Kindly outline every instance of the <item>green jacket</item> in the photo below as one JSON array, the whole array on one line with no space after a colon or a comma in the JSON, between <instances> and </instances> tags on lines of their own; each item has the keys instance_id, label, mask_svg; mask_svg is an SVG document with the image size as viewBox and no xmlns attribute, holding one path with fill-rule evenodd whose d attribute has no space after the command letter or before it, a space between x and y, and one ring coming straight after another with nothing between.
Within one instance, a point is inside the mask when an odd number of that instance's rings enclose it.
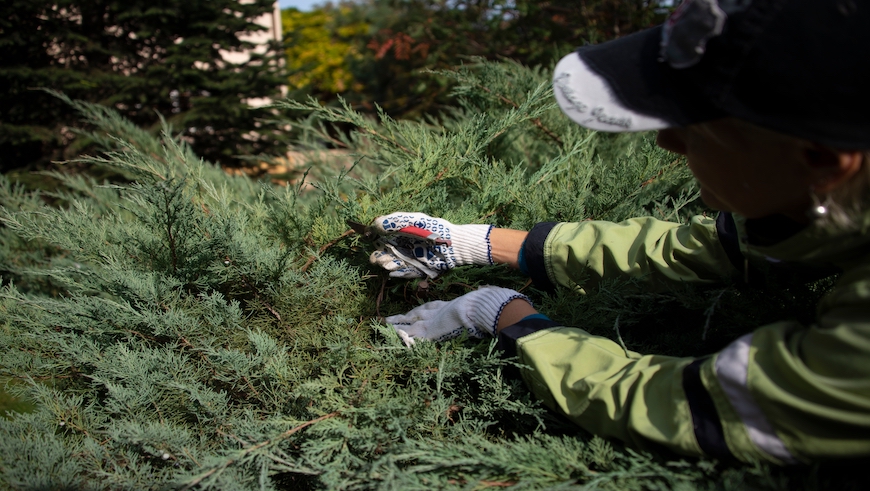
<instances>
[{"instance_id":1,"label":"green jacket","mask_svg":"<svg viewBox=\"0 0 870 491\"><path fill-rule=\"evenodd\" d=\"M636 447L651 448L661 444L682 454L769 461L778 464L870 455L870 236L866 222L855 232L835 232L812 226L799 230L781 218L748 221L723 213L717 221L697 216L684 226L643 217L619 223L589 221L580 223L538 224L530 233L521 253L522 264L538 285L545 288L557 284L577 289L590 287L602 279L626 275L644 278L651 286L665 282L716 282L729 275L740 274L753 263L798 265L811 269L842 271L836 286L819 304L816 323L808 326L788 321L762 326L735 341L715 355L697 359L650 355L624 351L620 345L577 328L561 326L548 319L528 318L500 332L498 345L530 368L521 372L530 389L547 404L593 434L618 438Z\"/></svg>"}]
</instances>

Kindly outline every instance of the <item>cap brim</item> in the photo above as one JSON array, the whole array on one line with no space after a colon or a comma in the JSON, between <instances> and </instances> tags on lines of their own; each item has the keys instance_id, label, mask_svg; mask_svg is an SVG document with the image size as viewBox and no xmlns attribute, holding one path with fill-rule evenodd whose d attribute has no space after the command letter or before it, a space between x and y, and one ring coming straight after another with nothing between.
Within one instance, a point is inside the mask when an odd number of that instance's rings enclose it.
<instances>
[{"instance_id":1,"label":"cap brim","mask_svg":"<svg viewBox=\"0 0 870 491\"><path fill-rule=\"evenodd\" d=\"M562 59L555 68L553 85L555 96L560 107L574 122L591 129L613 132L629 132L653 130L690 124L723 116L721 111L712 106L699 85L697 69L676 70L659 61L661 30L660 26L597 45L584 47Z\"/></svg>"},{"instance_id":2,"label":"cap brim","mask_svg":"<svg viewBox=\"0 0 870 491\"><path fill-rule=\"evenodd\" d=\"M555 97L562 111L575 122L584 127L596 130L611 132L631 132L653 130L666 128L673 125L661 119L639 113L628 108L615 97L613 89L603 77L591 70L578 53L574 52L564 58L556 65L553 86Z\"/></svg>"}]
</instances>

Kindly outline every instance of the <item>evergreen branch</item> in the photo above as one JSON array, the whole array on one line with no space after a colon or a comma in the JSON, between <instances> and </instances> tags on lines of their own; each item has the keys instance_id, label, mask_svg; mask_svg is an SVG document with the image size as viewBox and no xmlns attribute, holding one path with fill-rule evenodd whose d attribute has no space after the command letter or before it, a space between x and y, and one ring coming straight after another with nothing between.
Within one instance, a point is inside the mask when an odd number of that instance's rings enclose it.
<instances>
[{"instance_id":1,"label":"evergreen branch","mask_svg":"<svg viewBox=\"0 0 870 491\"><path fill-rule=\"evenodd\" d=\"M442 169L439 172L431 182L427 184L427 187L441 180L445 174L449 169L450 168L446 167Z\"/></svg>"},{"instance_id":2,"label":"evergreen branch","mask_svg":"<svg viewBox=\"0 0 870 491\"><path fill-rule=\"evenodd\" d=\"M139 337L145 340L156 342L159 342L159 339L155 337L146 335L135 330L129 329L123 329L122 327L122 330L129 333Z\"/></svg>"},{"instance_id":3,"label":"evergreen branch","mask_svg":"<svg viewBox=\"0 0 870 491\"><path fill-rule=\"evenodd\" d=\"M514 486L519 483L515 481L495 481L481 480L476 483L486 487L510 487ZM452 485L458 485L467 486L468 480L463 479L461 480L453 479L449 479L447 482Z\"/></svg>"},{"instance_id":4,"label":"evergreen branch","mask_svg":"<svg viewBox=\"0 0 870 491\"><path fill-rule=\"evenodd\" d=\"M661 175L663 175L667 167L663 167L665 168L660 169L658 173L640 184L641 188L645 187L650 184L657 180Z\"/></svg>"},{"instance_id":5,"label":"evergreen branch","mask_svg":"<svg viewBox=\"0 0 870 491\"><path fill-rule=\"evenodd\" d=\"M308 103L306 104L295 101L279 101L276 105L287 109L312 111L317 113L326 120L334 122L353 124L359 132L370 135L399 149L411 156L419 156L418 152L415 152L401 144L397 139L387 136L375 130L370 124L366 122L362 115L353 110L347 102L340 97L339 100L343 107L344 111L333 108L321 106L315 99L309 97ZM381 117L382 121L390 119L381 112ZM347 145L342 142L343 147Z\"/></svg>"},{"instance_id":6,"label":"evergreen branch","mask_svg":"<svg viewBox=\"0 0 870 491\"><path fill-rule=\"evenodd\" d=\"M193 455L191 455L187 448L182 448L182 452L189 458L190 458L192 462L194 462L197 466L201 466L201 465Z\"/></svg>"},{"instance_id":7,"label":"evergreen branch","mask_svg":"<svg viewBox=\"0 0 870 491\"><path fill-rule=\"evenodd\" d=\"M445 289L455 285L461 286L470 292L476 289L475 287L466 283L460 282L452 282L445 285Z\"/></svg>"},{"instance_id":8,"label":"evergreen branch","mask_svg":"<svg viewBox=\"0 0 870 491\"><path fill-rule=\"evenodd\" d=\"M427 182L424 186L426 188L430 187L442 180L447 172L447 171L451 169L448 167L444 167L439 171L433 179Z\"/></svg>"},{"instance_id":9,"label":"evergreen branch","mask_svg":"<svg viewBox=\"0 0 870 491\"><path fill-rule=\"evenodd\" d=\"M175 225L175 214L173 211L172 198L165 187L161 186L161 190L163 195L163 204L166 220L165 224L172 265L173 273L178 274L178 257L177 252L176 239L173 233L173 229Z\"/></svg>"},{"instance_id":10,"label":"evergreen branch","mask_svg":"<svg viewBox=\"0 0 870 491\"><path fill-rule=\"evenodd\" d=\"M338 243L345 238L355 233L353 229L349 229L343 233L337 238L320 247L317 255L310 256L306 262L299 271L305 273L310 267L317 259L321 255L327 250Z\"/></svg>"},{"instance_id":11,"label":"evergreen branch","mask_svg":"<svg viewBox=\"0 0 870 491\"><path fill-rule=\"evenodd\" d=\"M563 143L562 139L551 130L544 125L540 119L536 117L530 120L530 121L561 147ZM480 84L476 84L475 87L485 92L498 98L502 102L509 105L515 109L519 109L520 107L516 102L501 94L494 93L491 89Z\"/></svg>"},{"instance_id":12,"label":"evergreen branch","mask_svg":"<svg viewBox=\"0 0 870 491\"><path fill-rule=\"evenodd\" d=\"M244 273L240 273L242 279L246 286L248 286L253 292L257 300L261 301L268 311L280 322L281 318L280 314L275 310L273 306L266 301L262 299L259 290L256 286L252 284L248 278Z\"/></svg>"},{"instance_id":13,"label":"evergreen branch","mask_svg":"<svg viewBox=\"0 0 870 491\"><path fill-rule=\"evenodd\" d=\"M626 358L631 358L630 352L625 344L620 332L619 327L619 323L620 317L618 314L614 323L614 330L618 339L618 341L625 354Z\"/></svg>"},{"instance_id":14,"label":"evergreen branch","mask_svg":"<svg viewBox=\"0 0 870 491\"><path fill-rule=\"evenodd\" d=\"M676 159L669 164L663 167L652 177L645 181L632 192L620 200L615 202L598 213L599 218L605 216L612 211L625 202L638 196L644 188L657 180L668 171L674 168L678 164L680 163L681 159ZM588 216L585 220L596 220L596 216ZM659 209L658 210L663 217L665 214Z\"/></svg>"},{"instance_id":15,"label":"evergreen branch","mask_svg":"<svg viewBox=\"0 0 870 491\"><path fill-rule=\"evenodd\" d=\"M195 478L183 487L182 491L190 489L198 485L208 478L225 470L235 463L245 458L258 450L288 438L294 434L308 427L323 421L341 415L338 410L333 412L306 422L287 431L273 438L258 443L244 449L235 457L229 459L217 466Z\"/></svg>"},{"instance_id":16,"label":"evergreen branch","mask_svg":"<svg viewBox=\"0 0 870 491\"><path fill-rule=\"evenodd\" d=\"M222 436L226 437L231 438L239 443L243 446L246 447L250 445L250 443L232 433L225 433L219 428L216 429L216 433ZM294 466L293 463L276 455L266 455L264 456L275 462L286 466L291 469ZM194 458L194 462L199 466L202 466L197 462Z\"/></svg>"},{"instance_id":17,"label":"evergreen branch","mask_svg":"<svg viewBox=\"0 0 870 491\"><path fill-rule=\"evenodd\" d=\"M376 301L376 313L379 319L383 322L384 316L380 312L380 307L384 298L385 291L385 287L387 282L387 277L384 277L383 281L380 288Z\"/></svg>"},{"instance_id":18,"label":"evergreen branch","mask_svg":"<svg viewBox=\"0 0 870 491\"><path fill-rule=\"evenodd\" d=\"M28 380L33 380L40 381L44 380L65 379L71 379L77 375L52 375L40 376L18 375L13 375L12 378L25 381ZM28 350L21 350L32 355L36 355L36 353L32 351Z\"/></svg>"},{"instance_id":19,"label":"evergreen branch","mask_svg":"<svg viewBox=\"0 0 870 491\"><path fill-rule=\"evenodd\" d=\"M419 153L411 150L399 143L396 139L387 137L382 134L377 132L370 128L365 128L365 133L366 133L384 141L388 142L397 148L398 148L409 155L414 156L419 156Z\"/></svg>"},{"instance_id":20,"label":"evergreen branch","mask_svg":"<svg viewBox=\"0 0 870 491\"><path fill-rule=\"evenodd\" d=\"M198 349L194 346L183 336L179 338L182 346L186 347L199 354L200 358L208 367L213 377L217 377L217 371L213 364L205 353Z\"/></svg>"},{"instance_id":21,"label":"evergreen branch","mask_svg":"<svg viewBox=\"0 0 870 491\"><path fill-rule=\"evenodd\" d=\"M255 396L259 398L261 397L260 393L256 389L250 381L247 376L242 376L242 380L244 380Z\"/></svg>"},{"instance_id":22,"label":"evergreen branch","mask_svg":"<svg viewBox=\"0 0 870 491\"><path fill-rule=\"evenodd\" d=\"M712 303L704 312L705 318L705 322L702 334L702 340L706 340L712 317L716 308L727 289L722 289L715 298Z\"/></svg>"}]
</instances>

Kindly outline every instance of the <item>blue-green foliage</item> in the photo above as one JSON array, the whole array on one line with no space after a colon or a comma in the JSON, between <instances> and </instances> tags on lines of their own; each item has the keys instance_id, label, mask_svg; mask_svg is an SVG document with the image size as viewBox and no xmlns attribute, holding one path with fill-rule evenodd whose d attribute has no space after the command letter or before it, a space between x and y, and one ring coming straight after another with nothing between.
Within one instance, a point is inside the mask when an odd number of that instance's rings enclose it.
<instances>
[{"instance_id":1,"label":"blue-green foliage","mask_svg":"<svg viewBox=\"0 0 870 491\"><path fill-rule=\"evenodd\" d=\"M403 209L426 212L460 223L479 222L526 229L539 220L620 219L644 213L680 221L697 207L690 177L682 162L656 149L649 135L610 136L589 133L571 124L554 108L546 74L511 64L483 63L454 71L465 105L448 111L437 123L366 119L349 108L329 109L315 103L283 102L284 107L307 110L310 116L294 125L309 130L300 145L345 147L354 163L333 172L313 161L316 190L301 185L282 187L229 174L197 158L168 128L156 139L100 107L75 102L106 147L106 154L84 160L94 166L107 166L126 178L108 185L81 175L53 174L64 185L53 194L34 195L0 177L3 288L0 292L0 343L4 351L0 372L19 381L6 389L35 403L36 411L0 419L0 480L11 489L371 489L480 489L489 487L616 489L744 489L747 482L765 489L788 489L789 476L764 469L638 453L587 435L544 410L510 373L514 362L501 359L491 342L460 339L441 344L421 343L409 350L380 319L427 300L459 296L477 284L495 283L520 289L526 280L504 267L462 268L428 283L392 280L366 263L369 250L346 231L345 219L368 221L380 214ZM618 315L627 326L642 313L676 304L702 311L710 304L710 292L690 291L628 298L618 294L631 286L612 284L582 299L564 290L550 298L531 292L547 314L599 330L608 330ZM680 326L697 349L704 318ZM349 134L331 130L332 122L355 129ZM633 348L659 342L644 337Z\"/></svg>"}]
</instances>

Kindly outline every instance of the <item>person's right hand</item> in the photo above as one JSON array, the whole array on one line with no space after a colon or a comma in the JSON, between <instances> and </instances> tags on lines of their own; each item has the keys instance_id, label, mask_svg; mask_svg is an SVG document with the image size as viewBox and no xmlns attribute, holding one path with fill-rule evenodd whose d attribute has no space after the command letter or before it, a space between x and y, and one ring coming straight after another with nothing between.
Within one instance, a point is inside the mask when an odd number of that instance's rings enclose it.
<instances>
[{"instance_id":1,"label":"person's right hand","mask_svg":"<svg viewBox=\"0 0 870 491\"><path fill-rule=\"evenodd\" d=\"M376 218L372 226L380 236L376 243L379 249L370 255L370 262L389 271L390 277L414 278L427 276L433 278L454 267L464 265L493 265L489 237L492 225L455 225L443 219L412 212L396 212ZM401 229L410 226L424 229L437 235L443 243L396 233Z\"/></svg>"}]
</instances>

